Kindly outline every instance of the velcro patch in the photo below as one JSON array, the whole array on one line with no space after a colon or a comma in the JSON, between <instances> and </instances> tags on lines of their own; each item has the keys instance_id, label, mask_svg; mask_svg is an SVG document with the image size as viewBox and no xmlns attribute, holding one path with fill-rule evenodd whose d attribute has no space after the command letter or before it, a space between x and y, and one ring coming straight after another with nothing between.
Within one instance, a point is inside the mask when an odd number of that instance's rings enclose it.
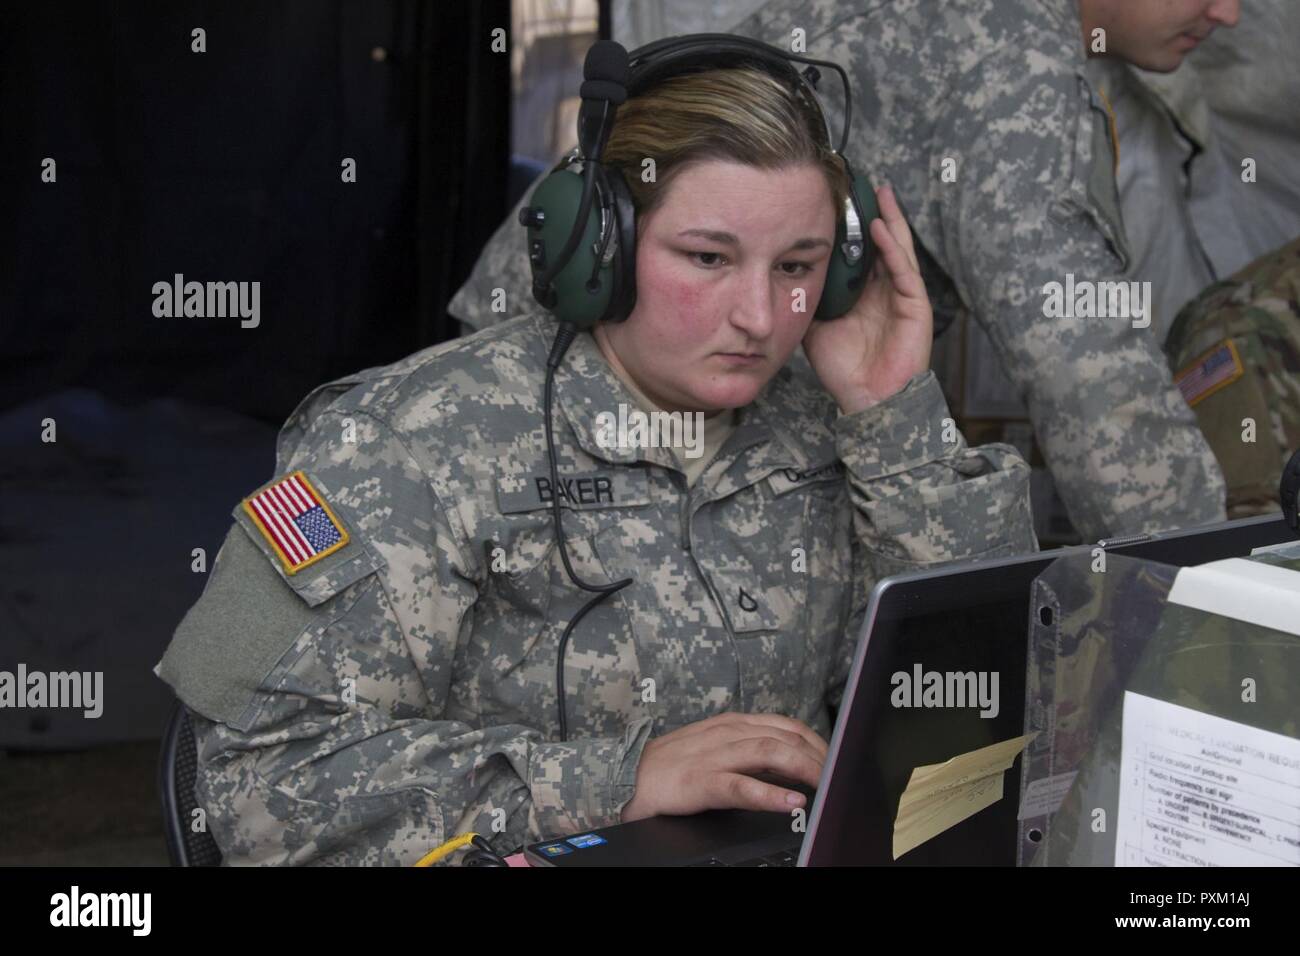
<instances>
[{"instance_id":1,"label":"velcro patch","mask_svg":"<svg viewBox=\"0 0 1300 956\"><path fill-rule=\"evenodd\" d=\"M780 495L807 484L834 480L843 481L847 469L841 461L836 460L828 464L814 467L804 471L788 468L779 469L769 476L768 481L774 495Z\"/></svg>"},{"instance_id":2,"label":"velcro patch","mask_svg":"<svg viewBox=\"0 0 1300 956\"><path fill-rule=\"evenodd\" d=\"M562 507L581 510L637 507L650 504L648 478L643 470L613 469L607 472L594 472L578 474L559 474L559 496ZM502 515L552 507L553 496L549 471L498 478L496 491L498 507Z\"/></svg>"},{"instance_id":3,"label":"velcro patch","mask_svg":"<svg viewBox=\"0 0 1300 956\"><path fill-rule=\"evenodd\" d=\"M1235 381L1244 374L1244 367L1232 339L1226 339L1175 375L1175 381L1188 405L1195 406L1198 402Z\"/></svg>"},{"instance_id":4,"label":"velcro patch","mask_svg":"<svg viewBox=\"0 0 1300 956\"><path fill-rule=\"evenodd\" d=\"M349 535L338 518L308 480L304 472L300 470L273 482L242 501L242 506L282 561L286 574L291 575L349 544Z\"/></svg>"}]
</instances>

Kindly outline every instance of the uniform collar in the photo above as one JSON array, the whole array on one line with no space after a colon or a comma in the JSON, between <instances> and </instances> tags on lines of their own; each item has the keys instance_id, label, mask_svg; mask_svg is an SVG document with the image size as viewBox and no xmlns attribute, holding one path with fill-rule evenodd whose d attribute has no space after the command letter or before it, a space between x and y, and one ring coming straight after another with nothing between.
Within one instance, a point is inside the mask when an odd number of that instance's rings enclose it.
<instances>
[{"instance_id":1,"label":"uniform collar","mask_svg":"<svg viewBox=\"0 0 1300 956\"><path fill-rule=\"evenodd\" d=\"M711 481L710 498L720 498L763 479L776 470L813 471L834 463L838 458L834 435L825 422L829 398L818 386L815 390L798 382L788 365L778 371L750 405L740 409L737 427L720 450L709 470L718 477Z\"/></svg>"},{"instance_id":2,"label":"uniform collar","mask_svg":"<svg viewBox=\"0 0 1300 956\"><path fill-rule=\"evenodd\" d=\"M834 435L826 423L828 396L797 381L788 366L775 374L751 404L739 410L736 426L710 466L709 473L720 474L713 482L715 498L758 481L779 469L812 470L833 463L838 457ZM570 426L577 444L592 458L616 464L649 463L680 471L679 465L668 449L631 447L602 448L596 439L596 417L601 411L617 414L619 403L640 407L628 388L611 369L590 332L578 333L556 372L554 389L555 401ZM548 355L559 323L549 314L534 315L534 330L544 346L543 353Z\"/></svg>"},{"instance_id":3,"label":"uniform collar","mask_svg":"<svg viewBox=\"0 0 1300 956\"><path fill-rule=\"evenodd\" d=\"M1170 73L1156 73L1128 66L1127 71L1137 85L1145 89L1179 126L1181 132L1201 150L1206 150L1211 138L1211 115L1208 100L1203 85L1204 81L1195 64L1186 57L1178 69Z\"/></svg>"}]
</instances>

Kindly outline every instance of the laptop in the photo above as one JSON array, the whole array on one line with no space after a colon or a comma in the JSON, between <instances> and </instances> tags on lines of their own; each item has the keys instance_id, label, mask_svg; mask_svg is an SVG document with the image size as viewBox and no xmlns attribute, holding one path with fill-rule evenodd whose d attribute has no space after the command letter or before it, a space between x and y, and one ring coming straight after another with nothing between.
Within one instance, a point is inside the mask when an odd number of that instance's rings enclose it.
<instances>
[{"instance_id":1,"label":"laptop","mask_svg":"<svg viewBox=\"0 0 1300 956\"><path fill-rule=\"evenodd\" d=\"M658 816L528 845L524 850L530 865L567 867L624 866L1014 865L1017 840L1016 800L1004 798L894 860L892 854L893 823L898 804L913 769L1019 736L1023 731L1030 583L1058 557L1091 551L1091 544L1006 558L967 561L880 580L873 589L819 784L813 796L803 833L787 814L737 810L716 810L690 816ZM1154 535L1135 535L1097 543L1109 552L1176 566L1188 566L1248 554L1254 549L1297 539L1279 514ZM893 673L912 672L918 663L926 670L998 673L997 712L982 717L979 708L893 707L890 702ZM1019 757L1004 782L1004 793L1019 793Z\"/></svg>"}]
</instances>

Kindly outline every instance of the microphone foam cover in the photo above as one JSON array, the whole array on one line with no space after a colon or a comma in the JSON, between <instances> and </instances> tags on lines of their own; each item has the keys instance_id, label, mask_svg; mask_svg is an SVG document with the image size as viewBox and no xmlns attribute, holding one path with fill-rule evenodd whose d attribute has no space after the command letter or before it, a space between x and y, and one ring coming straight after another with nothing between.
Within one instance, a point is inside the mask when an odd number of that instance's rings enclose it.
<instances>
[{"instance_id":1,"label":"microphone foam cover","mask_svg":"<svg viewBox=\"0 0 1300 956\"><path fill-rule=\"evenodd\" d=\"M594 44L588 52L584 62L584 81L579 94L584 98L610 99L617 106L626 100L626 86L629 74L627 50L616 42L603 40Z\"/></svg>"}]
</instances>

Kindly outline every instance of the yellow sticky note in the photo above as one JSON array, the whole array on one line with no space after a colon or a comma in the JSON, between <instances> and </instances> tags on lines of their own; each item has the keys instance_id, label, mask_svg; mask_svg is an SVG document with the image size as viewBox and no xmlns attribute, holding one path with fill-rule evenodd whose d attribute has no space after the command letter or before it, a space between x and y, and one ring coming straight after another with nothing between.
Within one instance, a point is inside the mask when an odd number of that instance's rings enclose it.
<instances>
[{"instance_id":1,"label":"yellow sticky note","mask_svg":"<svg viewBox=\"0 0 1300 956\"><path fill-rule=\"evenodd\" d=\"M894 828L892 857L896 858L996 802L1003 796L1003 774L1037 733L1005 741L954 757L944 763L916 767L900 800Z\"/></svg>"}]
</instances>

